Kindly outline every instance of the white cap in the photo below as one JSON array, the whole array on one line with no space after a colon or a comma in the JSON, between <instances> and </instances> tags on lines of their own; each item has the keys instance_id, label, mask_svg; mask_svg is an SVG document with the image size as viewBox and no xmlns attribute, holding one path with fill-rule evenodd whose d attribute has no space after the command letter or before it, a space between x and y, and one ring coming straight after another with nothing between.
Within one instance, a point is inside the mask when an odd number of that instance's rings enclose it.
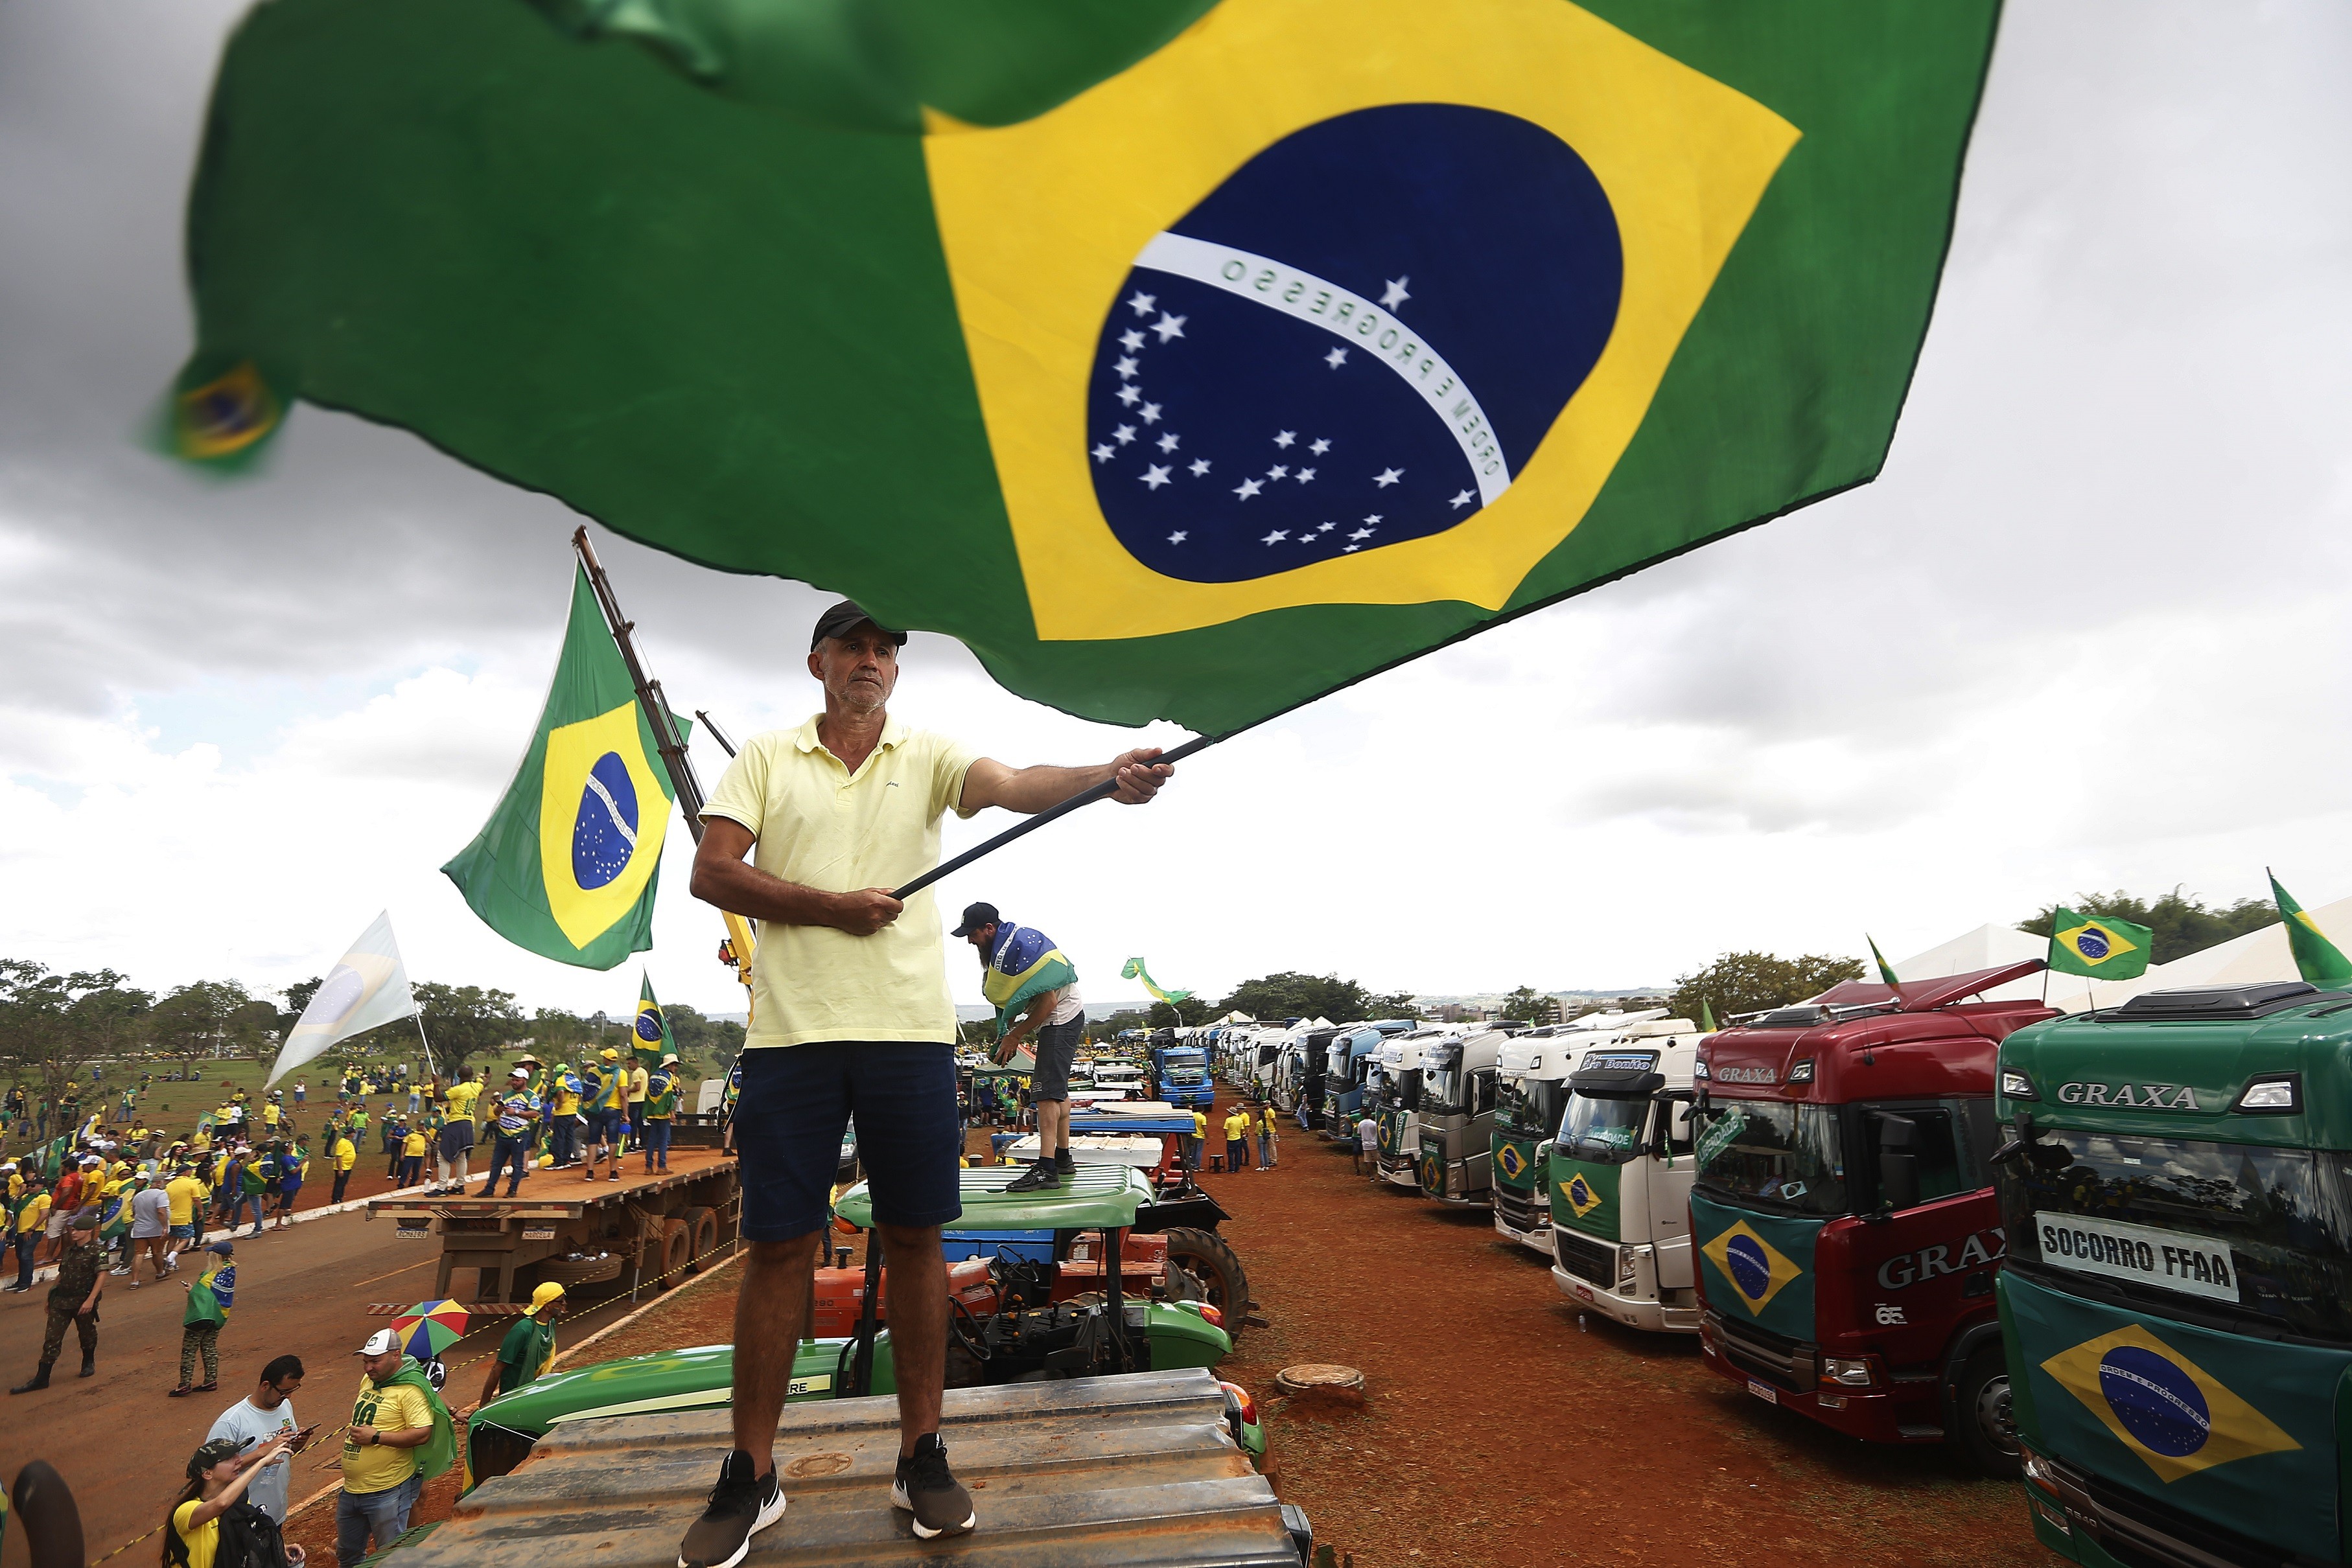
<instances>
[{"instance_id":1,"label":"white cap","mask_svg":"<svg viewBox=\"0 0 2352 1568\"><path fill-rule=\"evenodd\" d=\"M511 1070L509 1076L514 1079L528 1079L530 1075L527 1069L520 1067L516 1067Z\"/></svg>"},{"instance_id":2,"label":"white cap","mask_svg":"<svg viewBox=\"0 0 2352 1568\"><path fill-rule=\"evenodd\" d=\"M398 1336L389 1328L377 1331L370 1335L357 1354L363 1356L374 1356L388 1354L399 1348Z\"/></svg>"}]
</instances>

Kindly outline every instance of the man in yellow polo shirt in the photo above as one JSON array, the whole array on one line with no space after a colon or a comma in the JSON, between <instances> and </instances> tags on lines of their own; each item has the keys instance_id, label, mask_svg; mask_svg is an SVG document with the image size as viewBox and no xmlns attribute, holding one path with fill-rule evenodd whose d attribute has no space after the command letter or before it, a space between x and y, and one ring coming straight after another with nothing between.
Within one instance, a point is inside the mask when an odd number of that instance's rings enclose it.
<instances>
[{"instance_id":1,"label":"man in yellow polo shirt","mask_svg":"<svg viewBox=\"0 0 2352 1568\"><path fill-rule=\"evenodd\" d=\"M752 970L754 1021L743 1052L735 1124L750 1270L739 1293L731 1411L735 1444L703 1515L686 1533L679 1568L707 1568L740 1560L751 1537L785 1511L773 1464L774 1437L826 1218L841 1136L852 1109L889 1264L901 1441L894 1500L923 1539L971 1529L977 1518L937 1435L948 1331L940 1226L960 1215L954 1009L947 983L942 923L928 889L903 904L889 891L938 863L940 820L950 810L967 818L990 806L1036 813L1104 782L1126 803L1149 801L1172 771L1148 747L1092 767L1010 768L945 737L904 727L887 713L905 639L845 601L824 612L813 633L807 669L824 685L824 711L796 729L753 737L728 769L708 804L691 884L698 898L762 923Z\"/></svg>"}]
</instances>

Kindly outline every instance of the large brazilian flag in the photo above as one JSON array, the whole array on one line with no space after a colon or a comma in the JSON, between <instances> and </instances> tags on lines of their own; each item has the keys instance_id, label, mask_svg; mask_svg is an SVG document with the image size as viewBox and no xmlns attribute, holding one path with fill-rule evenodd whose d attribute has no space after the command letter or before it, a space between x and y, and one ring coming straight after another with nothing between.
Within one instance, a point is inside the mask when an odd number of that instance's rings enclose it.
<instances>
[{"instance_id":1,"label":"large brazilian flag","mask_svg":"<svg viewBox=\"0 0 2352 1568\"><path fill-rule=\"evenodd\" d=\"M1082 716L1226 733L1438 645L1874 477L1884 460L1929 316L1998 9L1993 0L1788 0L1764 6L1670 0L267 0L236 31L221 66L188 220L199 341L179 381L179 448L196 461L248 461L299 399L406 427L462 459L689 559L848 591L888 624L956 635L1010 688Z\"/></svg>"},{"instance_id":2,"label":"large brazilian flag","mask_svg":"<svg viewBox=\"0 0 2352 1568\"><path fill-rule=\"evenodd\" d=\"M442 868L481 919L516 944L549 957L585 967L609 969L652 945L651 924L660 859L676 791L583 569L575 569L572 600L563 647L541 719L513 780L475 840Z\"/></svg>"}]
</instances>

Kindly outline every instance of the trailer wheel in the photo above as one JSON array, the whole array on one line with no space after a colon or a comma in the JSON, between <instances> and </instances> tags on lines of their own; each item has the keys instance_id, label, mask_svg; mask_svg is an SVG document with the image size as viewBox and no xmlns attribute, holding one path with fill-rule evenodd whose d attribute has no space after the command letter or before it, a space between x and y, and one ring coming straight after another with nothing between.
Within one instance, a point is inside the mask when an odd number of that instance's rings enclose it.
<instances>
[{"instance_id":1,"label":"trailer wheel","mask_svg":"<svg viewBox=\"0 0 2352 1568\"><path fill-rule=\"evenodd\" d=\"M1189 1228L1175 1228L1166 1230L1171 1296L1202 1301L1220 1310L1227 1335L1237 1343L1248 1315L1250 1298L1245 1273L1237 1254L1214 1232Z\"/></svg>"},{"instance_id":2,"label":"trailer wheel","mask_svg":"<svg viewBox=\"0 0 2352 1568\"><path fill-rule=\"evenodd\" d=\"M667 1290L683 1281L687 1263L691 1255L692 1231L688 1225L677 1218L664 1220L659 1236L657 1277L647 1282L656 1291Z\"/></svg>"},{"instance_id":3,"label":"trailer wheel","mask_svg":"<svg viewBox=\"0 0 2352 1568\"><path fill-rule=\"evenodd\" d=\"M2021 1473L2020 1447L2012 1412L2010 1377L2001 1346L1996 1343L1984 1346L1969 1357L1958 1383L1956 1400L1958 1444L1974 1468L1990 1476L2012 1479Z\"/></svg>"},{"instance_id":4,"label":"trailer wheel","mask_svg":"<svg viewBox=\"0 0 2352 1568\"><path fill-rule=\"evenodd\" d=\"M709 1259L717 1245L717 1215L715 1209L706 1207L692 1207L680 1209L675 1218L688 1228L689 1238L688 1259L686 1267L689 1274L698 1273L709 1265Z\"/></svg>"}]
</instances>

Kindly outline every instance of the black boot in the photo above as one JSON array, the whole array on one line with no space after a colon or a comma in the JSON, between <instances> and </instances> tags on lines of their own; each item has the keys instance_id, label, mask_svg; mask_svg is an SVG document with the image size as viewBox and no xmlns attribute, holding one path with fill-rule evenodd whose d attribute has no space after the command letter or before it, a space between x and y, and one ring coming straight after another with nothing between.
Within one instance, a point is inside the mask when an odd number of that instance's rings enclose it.
<instances>
[{"instance_id":1,"label":"black boot","mask_svg":"<svg viewBox=\"0 0 2352 1568\"><path fill-rule=\"evenodd\" d=\"M52 1363L42 1362L33 1378L26 1382L10 1388L8 1392L12 1395L18 1395L45 1389L48 1387Z\"/></svg>"},{"instance_id":2,"label":"black boot","mask_svg":"<svg viewBox=\"0 0 2352 1568\"><path fill-rule=\"evenodd\" d=\"M85 1353L79 1376L85 1378L93 1376L95 1373L95 1351Z\"/></svg>"}]
</instances>

